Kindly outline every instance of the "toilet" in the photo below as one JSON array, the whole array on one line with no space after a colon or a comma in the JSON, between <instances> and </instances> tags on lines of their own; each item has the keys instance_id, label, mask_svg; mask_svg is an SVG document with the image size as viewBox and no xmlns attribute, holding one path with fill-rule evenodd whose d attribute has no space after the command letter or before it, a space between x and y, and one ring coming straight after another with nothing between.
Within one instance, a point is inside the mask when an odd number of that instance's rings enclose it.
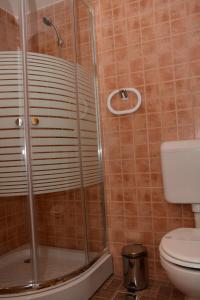
<instances>
[{"instance_id":1,"label":"toilet","mask_svg":"<svg viewBox=\"0 0 200 300\"><path fill-rule=\"evenodd\" d=\"M160 257L161 263L163 267L166 271L170 280L174 285L178 289L184 294L189 297L185 299L196 299L200 300L200 229L194 228L180 228L170 232L163 237L161 241L159 249L160 251Z\"/></svg>"},{"instance_id":2,"label":"toilet","mask_svg":"<svg viewBox=\"0 0 200 300\"><path fill-rule=\"evenodd\" d=\"M195 224L196 228L178 228L167 233L162 239L159 246L160 258L161 263L173 285L182 292L187 300L200 300L200 140L190 140L188 141L184 141L166 142L161 145L161 156L162 170L165 198L169 203L191 204L195 219Z\"/></svg>"}]
</instances>

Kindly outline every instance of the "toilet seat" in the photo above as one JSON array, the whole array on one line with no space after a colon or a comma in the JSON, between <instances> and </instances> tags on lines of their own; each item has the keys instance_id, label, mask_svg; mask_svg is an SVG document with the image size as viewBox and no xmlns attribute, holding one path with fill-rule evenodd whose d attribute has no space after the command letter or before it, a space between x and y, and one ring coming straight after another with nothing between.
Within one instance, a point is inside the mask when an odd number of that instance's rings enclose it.
<instances>
[{"instance_id":1,"label":"toilet seat","mask_svg":"<svg viewBox=\"0 0 200 300\"><path fill-rule=\"evenodd\" d=\"M168 233L162 238L159 249L160 251L160 255L166 260L172 263L183 267L199 269L200 271L200 228L178 228Z\"/></svg>"}]
</instances>

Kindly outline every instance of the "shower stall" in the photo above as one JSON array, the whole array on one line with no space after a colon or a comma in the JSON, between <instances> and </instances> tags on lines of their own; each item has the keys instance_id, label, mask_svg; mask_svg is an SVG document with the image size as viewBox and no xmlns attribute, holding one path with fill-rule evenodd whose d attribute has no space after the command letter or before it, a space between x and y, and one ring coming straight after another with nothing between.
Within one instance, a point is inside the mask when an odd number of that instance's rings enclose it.
<instances>
[{"instance_id":1,"label":"shower stall","mask_svg":"<svg viewBox=\"0 0 200 300\"><path fill-rule=\"evenodd\" d=\"M105 211L103 185L101 140L99 126L98 93L95 69L95 46L92 9L88 0L0 0L0 225L0 299L55 299L84 300L89 298L92 294L112 272L112 262L107 246Z\"/></svg>"}]
</instances>

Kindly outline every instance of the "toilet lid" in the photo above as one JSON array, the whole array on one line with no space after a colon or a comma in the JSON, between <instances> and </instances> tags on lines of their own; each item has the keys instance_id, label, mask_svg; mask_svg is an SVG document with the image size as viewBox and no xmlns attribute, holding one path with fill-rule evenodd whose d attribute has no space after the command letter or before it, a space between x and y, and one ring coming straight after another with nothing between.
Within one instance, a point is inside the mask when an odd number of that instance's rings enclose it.
<instances>
[{"instance_id":1,"label":"toilet lid","mask_svg":"<svg viewBox=\"0 0 200 300\"><path fill-rule=\"evenodd\" d=\"M161 256L162 254L168 260L172 260L170 261L179 265L194 268L200 268L200 228L180 228L172 231L167 234L162 238L160 246Z\"/></svg>"}]
</instances>

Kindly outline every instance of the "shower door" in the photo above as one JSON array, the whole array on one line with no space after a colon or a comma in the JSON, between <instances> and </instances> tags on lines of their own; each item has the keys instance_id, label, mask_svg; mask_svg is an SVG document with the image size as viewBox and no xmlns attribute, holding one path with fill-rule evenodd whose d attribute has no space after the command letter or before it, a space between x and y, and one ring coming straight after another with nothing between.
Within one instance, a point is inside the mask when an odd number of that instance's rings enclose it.
<instances>
[{"instance_id":1,"label":"shower door","mask_svg":"<svg viewBox=\"0 0 200 300\"><path fill-rule=\"evenodd\" d=\"M92 12L85 1L77 1L65 0L44 8L40 8L40 1L34 0L28 2L30 9L27 17L28 31L28 53L27 57L31 134L32 170L33 189L36 205L37 230L39 250L38 260L39 264L38 274L40 282L45 282L62 276L66 276L78 271L100 256L105 248L105 232L104 209L101 162L101 153L98 123L97 98L95 86L95 61L93 44Z\"/></svg>"},{"instance_id":2,"label":"shower door","mask_svg":"<svg viewBox=\"0 0 200 300\"><path fill-rule=\"evenodd\" d=\"M85 203L85 211L87 227L88 257L89 261L92 261L96 257L100 256L106 247L106 227L104 195L102 168L102 154L100 129L98 95L98 87L96 75L96 53L95 49L93 13L91 7L88 7L88 1L76 1L76 34L77 68L77 74L78 78L77 82L78 100L78 108L80 112L79 119L80 134L82 167L83 187Z\"/></svg>"},{"instance_id":3,"label":"shower door","mask_svg":"<svg viewBox=\"0 0 200 300\"><path fill-rule=\"evenodd\" d=\"M26 114L26 110L24 94L23 73L23 67L24 55L21 40L20 27L17 18L20 13L19 4L18 0L0 2L0 289L11 288L18 286L29 286L30 282L34 281L33 263L30 260L32 250L30 230L31 226L30 221L30 192L31 186L30 167L28 163L28 142L25 118Z\"/></svg>"},{"instance_id":4,"label":"shower door","mask_svg":"<svg viewBox=\"0 0 200 300\"><path fill-rule=\"evenodd\" d=\"M28 50L27 55L28 77L28 93L30 112L30 126L32 165L32 173L34 200L36 205L36 215L38 244L38 279L41 284L62 277L66 277L83 268L87 263L87 249L86 228L82 182L82 172L80 148L79 113L77 102L77 83L76 60L74 28L74 2L68 0L49 5L41 8L41 1L31 0L27 9L27 40ZM60 44L57 39L63 40Z\"/></svg>"},{"instance_id":5,"label":"shower door","mask_svg":"<svg viewBox=\"0 0 200 300\"><path fill-rule=\"evenodd\" d=\"M2 222L6 221L6 245L2 242L0 262L0 293L8 288L10 293L26 288L44 287L71 278L82 271L103 254L106 247L104 202L101 163L101 146L99 129L94 50L92 10L85 1L62 0L62 1L21 0L7 2L11 4L12 27L16 23L13 33L9 32L10 39L6 40L7 47L1 43L0 61L1 67L0 71L1 135L0 191L2 196L1 206ZM12 275L12 269L16 267L17 271ZM5 238L2 231L1 242Z\"/></svg>"}]
</instances>

